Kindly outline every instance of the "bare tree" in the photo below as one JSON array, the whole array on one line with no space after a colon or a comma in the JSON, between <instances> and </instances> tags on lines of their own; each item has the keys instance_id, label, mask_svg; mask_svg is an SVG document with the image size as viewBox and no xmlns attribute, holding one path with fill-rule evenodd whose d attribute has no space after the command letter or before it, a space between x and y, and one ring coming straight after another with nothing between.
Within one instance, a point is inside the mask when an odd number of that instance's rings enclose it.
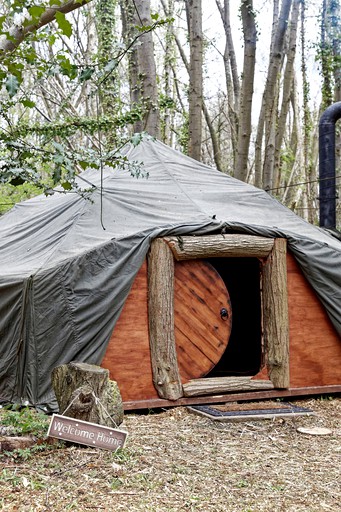
<instances>
[{"instance_id":1,"label":"bare tree","mask_svg":"<svg viewBox=\"0 0 341 512\"><path fill-rule=\"evenodd\" d=\"M171 125L173 120L172 118L170 105L173 105L173 82L172 80L173 74L176 80L174 65L175 58L174 35L174 28L172 23L168 23L166 29L165 43L163 46L164 53L163 62L163 113L161 124L162 140L167 144L171 145L172 135ZM168 6L165 1L161 2L167 17L172 18L174 17L174 0L168 0Z\"/></svg>"},{"instance_id":2,"label":"bare tree","mask_svg":"<svg viewBox=\"0 0 341 512\"><path fill-rule=\"evenodd\" d=\"M221 157L221 151L218 133L214 124L204 97L202 95L201 107L210 137L212 146L212 159L210 159L210 163L214 163L218 170L222 170L223 168ZM180 56L190 80L191 70L190 63L187 57L182 44L176 32L172 29L172 36L174 39ZM175 68L173 64L172 69L174 79L174 83L179 101L182 106L183 115L185 116L185 109L183 105L180 93L178 88ZM168 17L172 14L166 5L165 0L160 0L165 13ZM208 147L207 143L205 147Z\"/></svg>"},{"instance_id":3,"label":"bare tree","mask_svg":"<svg viewBox=\"0 0 341 512\"><path fill-rule=\"evenodd\" d=\"M231 130L231 139L235 161L238 150L237 152L238 129L239 121L238 117L240 94L240 83L237 66L237 62L232 35L230 13L230 0L224 0L223 6L219 0L216 0L216 4L220 13L225 33L225 46L223 58L224 62L225 76L227 96L228 108ZM247 0L241 2L241 9L244 13L244 18L245 18L247 10L251 8L252 13L252 1L250 2Z\"/></svg>"},{"instance_id":4,"label":"bare tree","mask_svg":"<svg viewBox=\"0 0 341 512\"><path fill-rule=\"evenodd\" d=\"M235 169L235 177L243 181L247 181L248 173L248 159L251 133L252 129L251 121L252 111L252 104L254 88L255 61L256 59L256 45L257 33L252 0L245 0L241 5L241 13L243 26L244 48L244 52L243 73L239 111L238 137L237 141Z\"/></svg>"},{"instance_id":5,"label":"bare tree","mask_svg":"<svg viewBox=\"0 0 341 512\"><path fill-rule=\"evenodd\" d=\"M202 21L202 9L201 0L186 0L186 9L189 33L190 51L189 95L189 155L193 158L200 161L201 157L202 129L202 118L203 88L203 44Z\"/></svg>"},{"instance_id":6,"label":"bare tree","mask_svg":"<svg viewBox=\"0 0 341 512\"><path fill-rule=\"evenodd\" d=\"M341 68L340 64L341 54L341 45L340 28L341 20L341 7L340 0L334 0L331 3L331 27L333 55L333 60L334 64L333 68L334 88L334 101L336 102L341 101Z\"/></svg>"},{"instance_id":7,"label":"bare tree","mask_svg":"<svg viewBox=\"0 0 341 512\"><path fill-rule=\"evenodd\" d=\"M278 97L278 82L283 61L284 48L292 0L283 0L277 21L275 20L272 36L270 56L266 82L262 100L261 111L259 117L255 149L255 179L256 185L267 190L271 189L273 185L273 173L275 158L275 131L277 116L276 116ZM262 157L263 136L265 140L264 157L264 164Z\"/></svg>"},{"instance_id":8,"label":"bare tree","mask_svg":"<svg viewBox=\"0 0 341 512\"><path fill-rule=\"evenodd\" d=\"M279 187L280 181L281 150L287 125L287 118L292 98L293 84L295 77L295 66L294 68L296 54L297 38L298 23L300 8L302 0L293 0L292 12L290 20L287 49L285 53L286 59L286 65L283 73L282 96L282 100L277 122L277 125L275 139L275 158L273 170L273 188Z\"/></svg>"},{"instance_id":9,"label":"bare tree","mask_svg":"<svg viewBox=\"0 0 341 512\"><path fill-rule=\"evenodd\" d=\"M139 132L144 131L160 139L160 114L158 100L158 93L156 67L154 55L154 46L152 34L151 30L145 30L139 38L139 42L132 50L129 55L129 74L131 97L131 101L133 105L142 105L143 116L141 120L136 122L134 126L134 130ZM121 7L123 18L123 28L125 39L128 42L136 32L136 27L140 27L143 32L143 27L152 25L150 9L150 0L135 0L133 4L128 0L121 0Z\"/></svg>"}]
</instances>

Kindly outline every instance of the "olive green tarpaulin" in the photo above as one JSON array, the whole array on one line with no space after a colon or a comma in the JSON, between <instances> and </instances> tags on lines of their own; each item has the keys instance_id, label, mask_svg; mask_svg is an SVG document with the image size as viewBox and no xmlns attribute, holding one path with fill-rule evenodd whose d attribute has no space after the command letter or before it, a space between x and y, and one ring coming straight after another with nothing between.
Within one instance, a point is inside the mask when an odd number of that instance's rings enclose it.
<instances>
[{"instance_id":1,"label":"olive green tarpaulin","mask_svg":"<svg viewBox=\"0 0 341 512\"><path fill-rule=\"evenodd\" d=\"M226 232L244 233L269 237L286 237L289 247L324 306L333 324L341 337L341 243L327 233L307 223L263 191L228 176L189 158L157 141L144 140L136 147L131 147L127 153L129 159L141 162L149 176L137 179L122 169L105 169L102 190L99 171L88 170L83 175L78 185L89 188L89 182L94 186L88 200L74 192L37 197L17 205L0 219L0 400L46 406L53 409L56 401L51 388L50 373L55 366L74 360L100 364L115 323L118 318L135 276L144 260L152 239L158 236L219 233L223 227Z\"/></svg>"}]
</instances>

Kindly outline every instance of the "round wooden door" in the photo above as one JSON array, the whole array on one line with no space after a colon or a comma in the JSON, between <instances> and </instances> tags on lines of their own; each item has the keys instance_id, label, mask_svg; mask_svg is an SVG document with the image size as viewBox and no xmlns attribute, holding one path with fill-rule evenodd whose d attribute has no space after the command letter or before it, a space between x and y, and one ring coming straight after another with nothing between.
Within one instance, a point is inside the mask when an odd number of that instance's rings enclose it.
<instances>
[{"instance_id":1,"label":"round wooden door","mask_svg":"<svg viewBox=\"0 0 341 512\"><path fill-rule=\"evenodd\" d=\"M232 310L228 291L222 278L212 265L203 260L190 260L188 261L175 262L174 305L175 337L179 371L183 382L193 379L202 377L211 371L221 358L227 346L232 326Z\"/></svg>"}]
</instances>

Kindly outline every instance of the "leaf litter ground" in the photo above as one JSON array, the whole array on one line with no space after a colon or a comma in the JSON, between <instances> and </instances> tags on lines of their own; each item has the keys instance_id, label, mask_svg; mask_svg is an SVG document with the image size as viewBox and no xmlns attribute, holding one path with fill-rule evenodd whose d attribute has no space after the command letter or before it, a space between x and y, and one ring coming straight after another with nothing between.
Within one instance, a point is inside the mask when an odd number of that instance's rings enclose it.
<instances>
[{"instance_id":1,"label":"leaf litter ground","mask_svg":"<svg viewBox=\"0 0 341 512\"><path fill-rule=\"evenodd\" d=\"M86 447L65 446L35 453L27 461L9 456L0 458L0 511L54 511L75 510L175 512L179 511L250 512L315 512L340 510L341 497L340 476L341 436L340 418L341 414L341 397L331 399L295 400L296 405L313 409L317 416L234 423L221 423L193 414L185 408L175 408L152 414L126 414L124 424L129 433L126 447L116 454ZM297 427L327 427L333 432L327 436L313 436L297 432Z\"/></svg>"}]
</instances>

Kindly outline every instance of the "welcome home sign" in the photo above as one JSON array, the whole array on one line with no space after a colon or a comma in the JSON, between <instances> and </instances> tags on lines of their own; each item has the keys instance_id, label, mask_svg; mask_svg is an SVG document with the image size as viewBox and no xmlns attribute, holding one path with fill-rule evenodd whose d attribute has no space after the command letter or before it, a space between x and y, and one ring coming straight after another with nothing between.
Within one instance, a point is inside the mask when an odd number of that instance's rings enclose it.
<instances>
[{"instance_id":1,"label":"welcome home sign","mask_svg":"<svg viewBox=\"0 0 341 512\"><path fill-rule=\"evenodd\" d=\"M124 447L125 441L127 436L127 432L84 421L60 415L54 414L51 420L48 432L48 436L89 446L115 451L120 448Z\"/></svg>"}]
</instances>

